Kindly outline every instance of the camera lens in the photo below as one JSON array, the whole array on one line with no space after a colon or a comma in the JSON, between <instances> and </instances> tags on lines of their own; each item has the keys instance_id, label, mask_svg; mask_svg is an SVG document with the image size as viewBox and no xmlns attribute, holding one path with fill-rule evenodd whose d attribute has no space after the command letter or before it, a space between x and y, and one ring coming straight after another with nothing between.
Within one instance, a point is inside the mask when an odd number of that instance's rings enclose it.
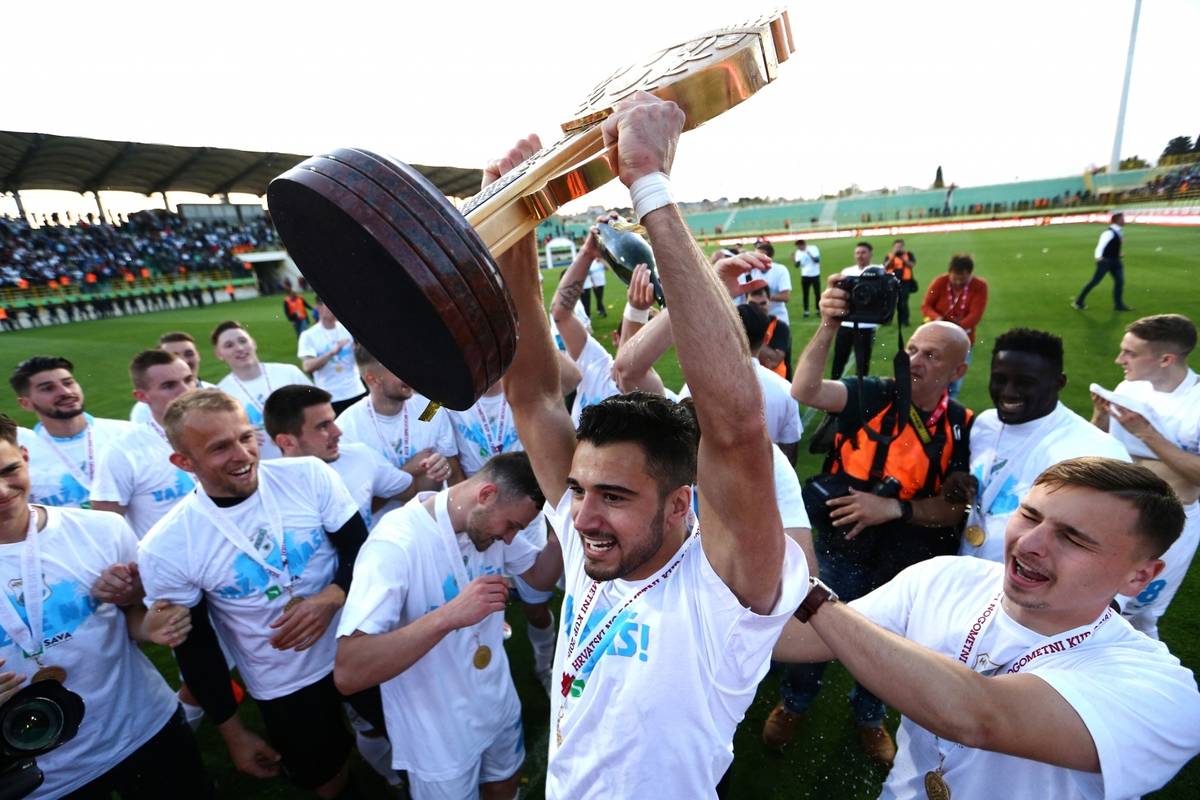
<instances>
[{"instance_id":1,"label":"camera lens","mask_svg":"<svg viewBox=\"0 0 1200 800\"><path fill-rule=\"evenodd\" d=\"M62 709L55 703L42 697L33 697L6 713L0 725L0 734L7 745L13 749L23 751L39 751L53 745L63 729L64 719Z\"/></svg>"},{"instance_id":2,"label":"camera lens","mask_svg":"<svg viewBox=\"0 0 1200 800\"><path fill-rule=\"evenodd\" d=\"M852 303L857 306L862 306L871 302L874 298L875 293L873 288L870 285L859 283L854 288L851 294Z\"/></svg>"}]
</instances>

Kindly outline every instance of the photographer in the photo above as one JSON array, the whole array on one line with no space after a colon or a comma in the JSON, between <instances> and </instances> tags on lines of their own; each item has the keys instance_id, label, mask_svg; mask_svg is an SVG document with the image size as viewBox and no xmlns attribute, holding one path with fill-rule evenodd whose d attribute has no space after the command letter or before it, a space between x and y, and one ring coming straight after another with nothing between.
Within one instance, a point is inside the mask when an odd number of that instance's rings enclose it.
<instances>
[{"instance_id":1,"label":"photographer","mask_svg":"<svg viewBox=\"0 0 1200 800\"><path fill-rule=\"evenodd\" d=\"M833 275L820 301L821 324L798 361L791 395L801 403L838 415L833 448L821 476L808 480L805 489L821 577L842 597L858 598L887 582L904 568L934 556L956 553L959 525L966 509L966 495L970 412L948 397L947 386L966 372L967 335L959 326L943 322L926 323L914 331L907 345L910 396L896 380L873 377L822 380L822 372L831 345L843 318L852 318L849 292L837 287L839 278ZM782 679L782 700L764 726L763 739L767 745L779 749L791 739L797 723L818 692L823 665L789 666ZM883 727L884 704L857 684L850 697L860 741L870 759L890 767L896 747Z\"/></svg>"},{"instance_id":2,"label":"photographer","mask_svg":"<svg viewBox=\"0 0 1200 800\"><path fill-rule=\"evenodd\" d=\"M918 283L915 278L916 255L905 248L905 243L903 239L896 239L893 243L892 249L884 260L885 269L900 280L900 294L897 308L899 324L903 327L908 327L910 319L909 302L910 296L918 290Z\"/></svg>"},{"instance_id":3,"label":"photographer","mask_svg":"<svg viewBox=\"0 0 1200 800\"><path fill-rule=\"evenodd\" d=\"M867 322L856 323L844 320L839 327L835 326L836 336L831 371L831 379L837 381L843 374L851 352L853 350L857 370L864 375L869 372L871 354L878 324ZM839 277L856 277L872 266L873 247L868 241L861 241L856 245L854 255L855 263L839 272ZM820 305L818 301L818 313L821 314Z\"/></svg>"}]
</instances>

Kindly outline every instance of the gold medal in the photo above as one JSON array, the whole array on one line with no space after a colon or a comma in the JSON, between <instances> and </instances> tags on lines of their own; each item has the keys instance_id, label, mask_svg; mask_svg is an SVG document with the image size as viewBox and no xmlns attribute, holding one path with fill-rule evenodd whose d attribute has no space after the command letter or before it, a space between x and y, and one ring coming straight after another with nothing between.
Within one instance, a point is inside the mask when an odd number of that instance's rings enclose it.
<instances>
[{"instance_id":1,"label":"gold medal","mask_svg":"<svg viewBox=\"0 0 1200 800\"><path fill-rule=\"evenodd\" d=\"M924 776L924 780L926 795L929 800L951 800L951 792L949 787L942 774L941 769L928 771Z\"/></svg>"},{"instance_id":2,"label":"gold medal","mask_svg":"<svg viewBox=\"0 0 1200 800\"><path fill-rule=\"evenodd\" d=\"M55 681L61 684L64 683L67 677L67 671L61 667L55 666L46 666L38 669L32 677L30 683L36 683L40 681L49 680Z\"/></svg>"},{"instance_id":3,"label":"gold medal","mask_svg":"<svg viewBox=\"0 0 1200 800\"><path fill-rule=\"evenodd\" d=\"M983 527L977 525L973 525L967 527L964 533L964 537L969 544L974 547L978 547L982 546L986 538L986 533Z\"/></svg>"},{"instance_id":4,"label":"gold medal","mask_svg":"<svg viewBox=\"0 0 1200 800\"><path fill-rule=\"evenodd\" d=\"M285 612L289 612L301 603L302 603L305 598L294 595L290 596L285 606Z\"/></svg>"},{"instance_id":5,"label":"gold medal","mask_svg":"<svg viewBox=\"0 0 1200 800\"><path fill-rule=\"evenodd\" d=\"M481 644L477 648L474 653L472 661L473 665L476 669L483 670L489 665L492 657L490 647Z\"/></svg>"}]
</instances>

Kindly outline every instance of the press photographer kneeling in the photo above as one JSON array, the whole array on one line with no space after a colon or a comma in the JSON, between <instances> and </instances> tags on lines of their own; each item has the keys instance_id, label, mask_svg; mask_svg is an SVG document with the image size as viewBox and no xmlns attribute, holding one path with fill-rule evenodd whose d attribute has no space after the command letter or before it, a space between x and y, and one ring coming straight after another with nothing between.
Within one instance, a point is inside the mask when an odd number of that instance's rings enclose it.
<instances>
[{"instance_id":1,"label":"press photographer kneeling","mask_svg":"<svg viewBox=\"0 0 1200 800\"><path fill-rule=\"evenodd\" d=\"M797 362L791 395L801 403L837 415L834 442L821 474L806 481L803 493L812 523L821 579L844 599L860 597L889 581L904 568L934 556L957 553L959 529L968 501L968 451L970 412L948 396L948 385L965 374L969 339L959 326L938 321L919 326L895 359L895 378L849 377L836 381L822 379L829 351L842 321L888 323L895 309L898 286L894 278L869 269L856 279L831 276L819 304L821 324ZM764 726L763 739L768 746L781 749L793 736L798 721L818 694L824 664L788 666L781 681L782 698ZM858 684L849 697L862 748L872 760L890 767L896 747L883 726L884 704Z\"/></svg>"}]
</instances>

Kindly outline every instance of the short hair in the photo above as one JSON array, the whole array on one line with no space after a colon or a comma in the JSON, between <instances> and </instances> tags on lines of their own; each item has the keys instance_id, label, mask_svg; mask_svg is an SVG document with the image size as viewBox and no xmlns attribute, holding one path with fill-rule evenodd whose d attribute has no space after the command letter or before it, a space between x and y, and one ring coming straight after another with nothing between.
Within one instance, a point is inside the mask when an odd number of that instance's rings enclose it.
<instances>
[{"instance_id":1,"label":"short hair","mask_svg":"<svg viewBox=\"0 0 1200 800\"><path fill-rule=\"evenodd\" d=\"M176 451L182 450L180 445L183 429L187 416L193 412L229 412L242 410L241 404L234 398L217 388L206 388L183 394L172 401L164 414L163 427L169 442Z\"/></svg>"},{"instance_id":2,"label":"short hair","mask_svg":"<svg viewBox=\"0 0 1200 800\"><path fill-rule=\"evenodd\" d=\"M172 343L187 342L195 345L195 338L189 333L181 331L171 331L161 335L158 340L160 346L165 344Z\"/></svg>"},{"instance_id":3,"label":"short hair","mask_svg":"<svg viewBox=\"0 0 1200 800\"><path fill-rule=\"evenodd\" d=\"M856 249L859 247L864 247L873 253L873 246L867 241L860 241L855 245Z\"/></svg>"},{"instance_id":4,"label":"short hair","mask_svg":"<svg viewBox=\"0 0 1200 800\"><path fill-rule=\"evenodd\" d=\"M683 406L658 395L641 392L612 396L583 410L576 436L577 440L598 447L621 443L633 443L641 446L646 462L646 472L658 483L660 499L680 486L693 484L696 478L699 431L694 415Z\"/></svg>"},{"instance_id":5,"label":"short hair","mask_svg":"<svg viewBox=\"0 0 1200 800\"><path fill-rule=\"evenodd\" d=\"M974 268L974 262L972 256L968 254L955 254L950 257L949 266L949 272L960 272L972 273Z\"/></svg>"},{"instance_id":6,"label":"short hair","mask_svg":"<svg viewBox=\"0 0 1200 800\"><path fill-rule=\"evenodd\" d=\"M795 243L796 246L802 246L806 245L806 241L802 239L798 239Z\"/></svg>"},{"instance_id":7,"label":"short hair","mask_svg":"<svg viewBox=\"0 0 1200 800\"><path fill-rule=\"evenodd\" d=\"M1168 483L1146 467L1110 458L1088 456L1070 459L1057 463L1041 473L1035 481L1033 486L1046 486L1050 488L1073 487L1088 488L1129 500L1138 512L1138 520L1133 532L1146 546L1146 550L1152 558L1158 558L1178 539L1185 523L1185 512L1178 497Z\"/></svg>"},{"instance_id":8,"label":"short hair","mask_svg":"<svg viewBox=\"0 0 1200 800\"><path fill-rule=\"evenodd\" d=\"M773 244L767 241L760 241L755 243L755 249L763 252L768 255L768 257L773 259L775 255L775 250Z\"/></svg>"},{"instance_id":9,"label":"short hair","mask_svg":"<svg viewBox=\"0 0 1200 800\"><path fill-rule=\"evenodd\" d=\"M1156 354L1171 352L1185 357L1195 348L1197 341L1197 328L1191 320L1181 314L1160 314L1142 318L1128 325L1124 331L1150 343Z\"/></svg>"},{"instance_id":10,"label":"short hair","mask_svg":"<svg viewBox=\"0 0 1200 800\"><path fill-rule=\"evenodd\" d=\"M1120 211L1116 211L1111 215L1110 222L1115 222L1119 219L1124 220L1124 213Z\"/></svg>"},{"instance_id":11,"label":"short hair","mask_svg":"<svg viewBox=\"0 0 1200 800\"><path fill-rule=\"evenodd\" d=\"M305 408L332 402L332 395L323 389L312 385L294 384L280 387L270 394L263 406L263 421L267 434L273 440L280 432L297 436L301 434Z\"/></svg>"},{"instance_id":12,"label":"short hair","mask_svg":"<svg viewBox=\"0 0 1200 800\"><path fill-rule=\"evenodd\" d=\"M904 239L900 238L896 238L892 243L893 245L899 243L899 244L903 244L905 243Z\"/></svg>"},{"instance_id":13,"label":"short hair","mask_svg":"<svg viewBox=\"0 0 1200 800\"><path fill-rule=\"evenodd\" d=\"M18 428L17 423L5 414L0 413L0 440L14 446L19 446L18 437Z\"/></svg>"},{"instance_id":14,"label":"short hair","mask_svg":"<svg viewBox=\"0 0 1200 800\"><path fill-rule=\"evenodd\" d=\"M353 353L356 364L361 368L367 368L380 363L376 357L372 354L359 342L355 342L353 346Z\"/></svg>"},{"instance_id":15,"label":"short hair","mask_svg":"<svg viewBox=\"0 0 1200 800\"><path fill-rule=\"evenodd\" d=\"M150 349L138 353L131 361L128 368L131 381L136 388L145 389L144 382L146 373L151 367L170 364L176 361L184 362L177 356L167 351L159 349Z\"/></svg>"},{"instance_id":16,"label":"short hair","mask_svg":"<svg viewBox=\"0 0 1200 800\"><path fill-rule=\"evenodd\" d=\"M1061 338L1051 333L1028 328L1014 328L998 336L993 346L993 358L1001 351L1021 352L1039 356L1052 364L1061 373L1064 366L1063 343Z\"/></svg>"},{"instance_id":17,"label":"short hair","mask_svg":"<svg viewBox=\"0 0 1200 800\"><path fill-rule=\"evenodd\" d=\"M759 305L751 303L745 303L735 307L740 319L751 351L754 351L763 344L769 323L768 315Z\"/></svg>"},{"instance_id":18,"label":"short hair","mask_svg":"<svg viewBox=\"0 0 1200 800\"><path fill-rule=\"evenodd\" d=\"M474 475L498 486L502 500L513 500L523 497L530 498L539 510L545 503L545 498L535 476L528 454L524 450L493 455Z\"/></svg>"},{"instance_id":19,"label":"short hair","mask_svg":"<svg viewBox=\"0 0 1200 800\"><path fill-rule=\"evenodd\" d=\"M218 324L213 330L210 335L210 342L215 346L223 333L229 330L238 329L248 332L245 326L237 320L225 320Z\"/></svg>"},{"instance_id":20,"label":"short hair","mask_svg":"<svg viewBox=\"0 0 1200 800\"><path fill-rule=\"evenodd\" d=\"M26 359L18 364L10 376L10 385L18 396L27 396L30 389L31 378L41 372L58 369L64 369L73 374L74 368L72 361L60 356L37 355Z\"/></svg>"}]
</instances>

